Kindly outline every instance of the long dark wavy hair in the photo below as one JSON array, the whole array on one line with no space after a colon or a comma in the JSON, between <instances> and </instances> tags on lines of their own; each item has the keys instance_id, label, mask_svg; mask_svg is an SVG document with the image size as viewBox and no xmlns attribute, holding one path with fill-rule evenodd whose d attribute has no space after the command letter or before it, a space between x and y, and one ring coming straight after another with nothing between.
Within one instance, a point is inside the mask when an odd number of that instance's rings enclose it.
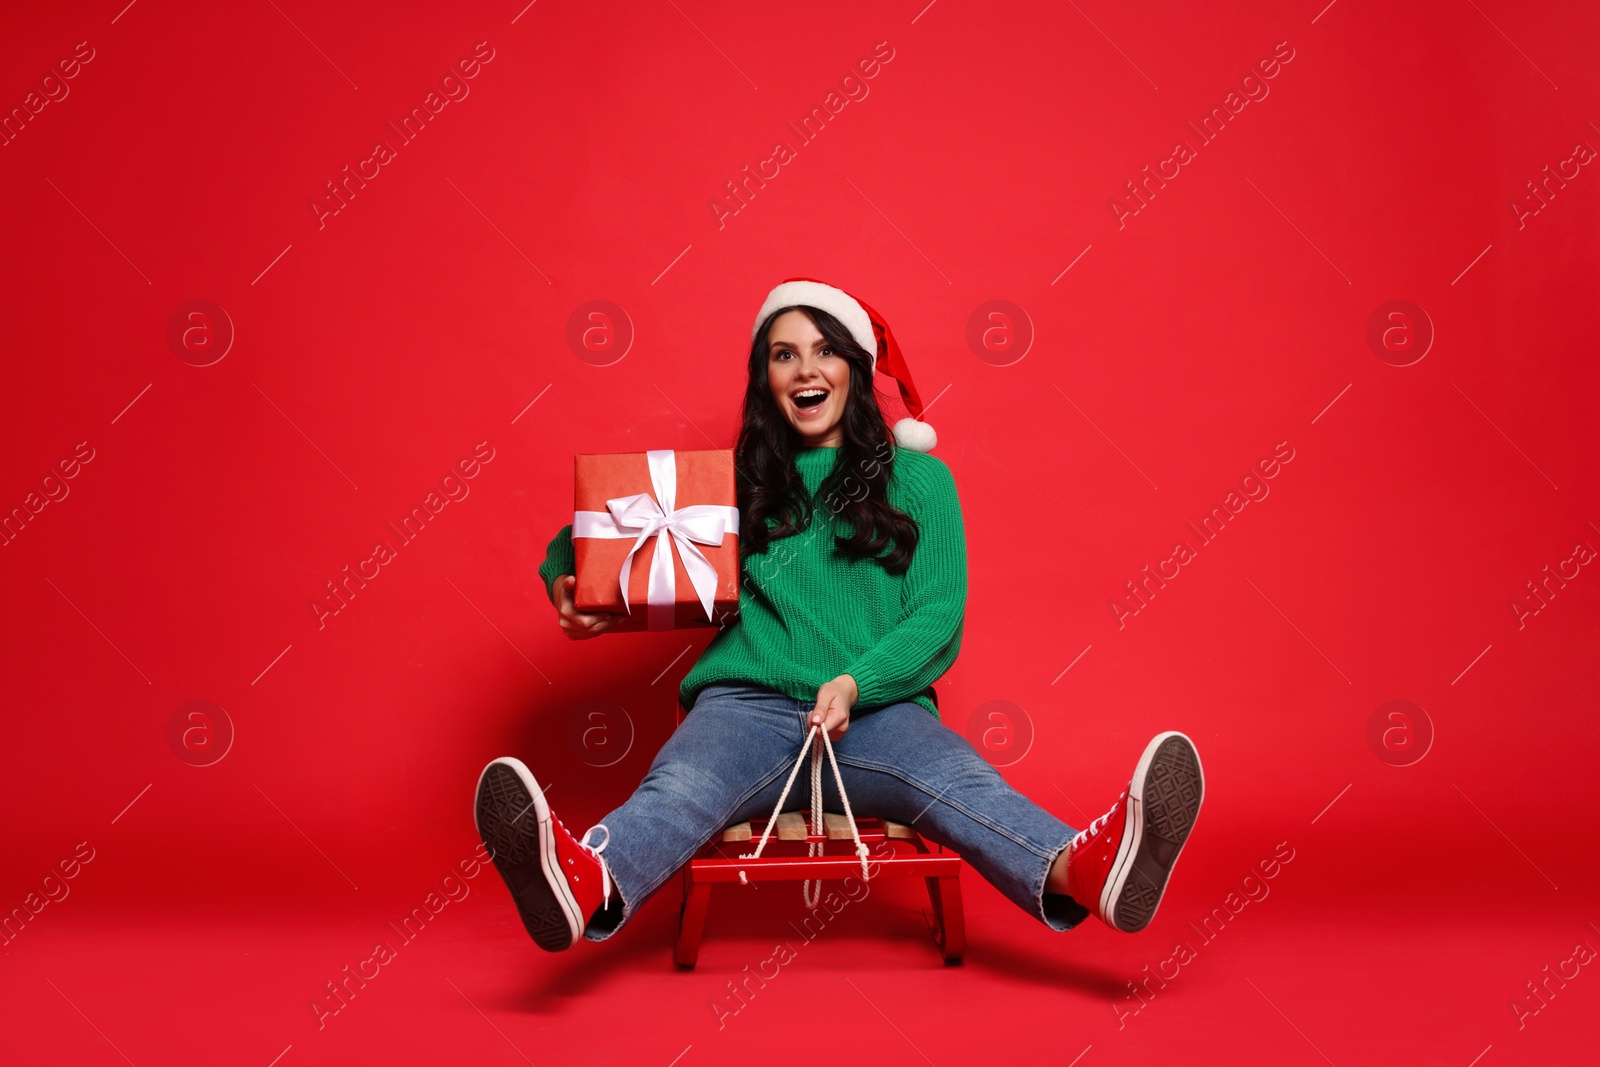
<instances>
[{"instance_id":1,"label":"long dark wavy hair","mask_svg":"<svg viewBox=\"0 0 1600 1067\"><path fill-rule=\"evenodd\" d=\"M886 491L896 448L874 391L872 360L838 319L822 309L799 305L779 309L766 318L752 343L740 431L735 452L738 505L742 516L740 538L743 552L765 554L771 540L793 535L810 528L817 502L841 517L850 527L849 535L834 534L836 548L855 557L878 559L889 574L900 575L908 569L920 535L916 519L888 502ZM832 469L819 486L815 501L807 492L792 456L805 442L778 407L768 379L769 333L773 322L785 312L798 309L810 318L831 347L849 363L850 385L840 422L843 439ZM769 531L768 519L776 519L777 525Z\"/></svg>"}]
</instances>

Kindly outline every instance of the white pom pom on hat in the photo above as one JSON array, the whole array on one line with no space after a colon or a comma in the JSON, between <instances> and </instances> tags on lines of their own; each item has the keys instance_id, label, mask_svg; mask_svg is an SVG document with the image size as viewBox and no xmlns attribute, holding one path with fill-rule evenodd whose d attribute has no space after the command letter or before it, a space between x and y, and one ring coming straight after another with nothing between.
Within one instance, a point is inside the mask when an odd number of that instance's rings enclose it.
<instances>
[{"instance_id":1,"label":"white pom pom on hat","mask_svg":"<svg viewBox=\"0 0 1600 1067\"><path fill-rule=\"evenodd\" d=\"M921 420L923 407L903 355L885 320L868 305L837 287L810 278L789 278L772 289L763 304L752 329L752 342L768 318L778 309L799 305L812 307L828 312L844 325L856 343L870 355L874 370L880 369L898 383L902 400L912 417L899 419L891 428L897 445L915 452L930 452L938 441L932 426Z\"/></svg>"}]
</instances>

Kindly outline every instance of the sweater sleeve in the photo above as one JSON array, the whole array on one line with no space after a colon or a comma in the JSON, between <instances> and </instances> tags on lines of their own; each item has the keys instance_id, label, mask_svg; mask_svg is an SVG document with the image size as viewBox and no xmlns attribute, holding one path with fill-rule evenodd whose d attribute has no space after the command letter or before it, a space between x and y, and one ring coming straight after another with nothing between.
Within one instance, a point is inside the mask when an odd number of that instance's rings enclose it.
<instances>
[{"instance_id":1,"label":"sweater sleeve","mask_svg":"<svg viewBox=\"0 0 1600 1067\"><path fill-rule=\"evenodd\" d=\"M553 584L559 577L575 573L574 552L571 535L572 526L568 524L560 529L547 545L545 560L537 570L543 580L552 605L556 605L556 597L553 590Z\"/></svg>"},{"instance_id":2,"label":"sweater sleeve","mask_svg":"<svg viewBox=\"0 0 1600 1067\"><path fill-rule=\"evenodd\" d=\"M956 659L962 639L967 591L967 561L962 511L953 477L947 465L936 461L915 476L910 511L919 524L919 541L910 566L903 576L900 616L896 627L841 672L853 676L859 688L857 706L871 708L911 699L937 680Z\"/></svg>"}]
</instances>

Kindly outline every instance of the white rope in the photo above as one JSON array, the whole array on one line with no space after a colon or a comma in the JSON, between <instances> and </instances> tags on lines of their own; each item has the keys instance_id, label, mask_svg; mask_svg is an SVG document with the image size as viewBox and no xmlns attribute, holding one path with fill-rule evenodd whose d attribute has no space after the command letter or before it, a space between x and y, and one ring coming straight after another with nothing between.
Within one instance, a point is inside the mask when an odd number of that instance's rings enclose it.
<instances>
[{"instance_id":1,"label":"white rope","mask_svg":"<svg viewBox=\"0 0 1600 1067\"><path fill-rule=\"evenodd\" d=\"M868 879L868 849L861 840L828 733L819 725L813 725L802 744L800 753L754 851L740 854L739 859L758 859L776 825L777 820L809 747L811 751L812 821L810 832L812 836L821 837L825 834L821 781L822 757L825 748L845 811L856 853L861 862L863 879ZM815 907L821 895L821 880L807 880L802 883L802 895L807 908ZM808 841L808 856L823 856L824 840ZM740 884L749 885L745 870L739 870Z\"/></svg>"}]
</instances>

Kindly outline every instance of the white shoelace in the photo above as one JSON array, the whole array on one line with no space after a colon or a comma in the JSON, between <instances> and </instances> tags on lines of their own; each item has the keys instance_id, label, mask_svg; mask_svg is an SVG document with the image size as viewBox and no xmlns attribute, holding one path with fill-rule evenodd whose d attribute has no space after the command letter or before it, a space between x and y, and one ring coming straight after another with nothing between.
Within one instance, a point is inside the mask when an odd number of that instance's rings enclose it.
<instances>
[{"instance_id":1,"label":"white shoelace","mask_svg":"<svg viewBox=\"0 0 1600 1067\"><path fill-rule=\"evenodd\" d=\"M810 830L812 836L822 836L825 831L821 782L822 756L824 746L831 764L857 854L860 859L863 879L869 879L867 846L861 841L828 734L818 725L813 725L802 744L800 753L754 852L740 854L738 858L755 859L759 857L776 825L777 820L809 747L812 755L811 783L812 787L812 823ZM815 907L821 896L821 879L802 881L802 896L807 908ZM823 841L810 841L808 845L808 856L822 856L824 847ZM740 884L749 885L745 870L739 870Z\"/></svg>"},{"instance_id":2,"label":"white shoelace","mask_svg":"<svg viewBox=\"0 0 1600 1067\"><path fill-rule=\"evenodd\" d=\"M1096 832L1100 828L1106 825L1112 816L1126 805L1127 798L1125 794L1106 812L1097 817L1085 828L1076 833L1071 843L1071 848L1076 848Z\"/></svg>"}]
</instances>

